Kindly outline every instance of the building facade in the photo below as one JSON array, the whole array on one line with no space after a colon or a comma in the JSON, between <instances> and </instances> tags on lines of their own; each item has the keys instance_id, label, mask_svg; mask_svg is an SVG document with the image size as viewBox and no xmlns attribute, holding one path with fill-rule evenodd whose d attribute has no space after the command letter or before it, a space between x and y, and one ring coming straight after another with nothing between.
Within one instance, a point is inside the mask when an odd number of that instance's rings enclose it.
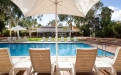
<instances>
[{"instance_id":1,"label":"building facade","mask_svg":"<svg viewBox=\"0 0 121 75\"><path fill-rule=\"evenodd\" d=\"M69 37L75 36L79 36L79 30L78 29L74 29L74 27L70 28L69 26L58 26L58 37L64 37L71 36ZM39 28L37 28L37 36L43 37L47 37L52 36L50 37L55 37L55 26L42 26ZM71 31L71 29L72 29L72 30Z\"/></svg>"},{"instance_id":2,"label":"building facade","mask_svg":"<svg viewBox=\"0 0 121 75\"><path fill-rule=\"evenodd\" d=\"M40 37L51 37L49 36L54 37L55 37L55 26L40 26L42 27L35 29L37 30L31 30L31 32L32 38L33 36ZM73 25L71 29L69 26L58 26L58 37L69 37L67 36L71 37L76 36L80 36L79 29L78 29L74 26ZM28 34L27 33L27 35L28 35Z\"/></svg>"}]
</instances>

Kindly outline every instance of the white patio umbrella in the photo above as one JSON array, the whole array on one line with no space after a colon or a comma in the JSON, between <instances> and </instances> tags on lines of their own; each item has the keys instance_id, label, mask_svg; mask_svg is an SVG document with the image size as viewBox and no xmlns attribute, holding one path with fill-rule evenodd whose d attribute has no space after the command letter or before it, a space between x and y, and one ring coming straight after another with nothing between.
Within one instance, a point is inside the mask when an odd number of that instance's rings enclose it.
<instances>
[{"instance_id":1,"label":"white patio umbrella","mask_svg":"<svg viewBox=\"0 0 121 75\"><path fill-rule=\"evenodd\" d=\"M78 16L85 17L87 13L93 5L97 3L97 2L101 0L10 0L17 5L23 13L25 17L30 16L42 14L54 14L56 15L55 18L56 23L55 21L56 26L55 30L56 34L56 61L58 61L58 45L57 41L58 43L57 37L58 39L58 35L57 30L58 32L57 25L57 14L63 14L74 15Z\"/></svg>"},{"instance_id":2,"label":"white patio umbrella","mask_svg":"<svg viewBox=\"0 0 121 75\"><path fill-rule=\"evenodd\" d=\"M18 25L14 27L13 27L10 29L9 30L17 31L17 35L19 38L19 31L22 30L27 30L19 25Z\"/></svg>"}]
</instances>

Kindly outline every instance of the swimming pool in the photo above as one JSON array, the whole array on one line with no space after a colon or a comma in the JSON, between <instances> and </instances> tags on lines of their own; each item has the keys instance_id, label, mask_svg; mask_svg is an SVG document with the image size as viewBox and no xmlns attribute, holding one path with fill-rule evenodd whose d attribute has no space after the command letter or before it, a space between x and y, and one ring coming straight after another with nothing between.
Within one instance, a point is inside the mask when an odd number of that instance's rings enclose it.
<instances>
[{"instance_id":1,"label":"swimming pool","mask_svg":"<svg viewBox=\"0 0 121 75\"><path fill-rule=\"evenodd\" d=\"M6 47L10 49L10 52L11 56L29 56L29 48L50 48L51 56L55 56L56 54L55 43L0 43L0 48L6 48ZM89 48L93 47L87 44L81 43L59 43L58 46L58 55L61 56L75 56L76 54L76 48ZM100 49L98 49L98 56L101 56L105 54L105 51L104 51ZM106 51L106 56L112 56L115 54Z\"/></svg>"}]
</instances>

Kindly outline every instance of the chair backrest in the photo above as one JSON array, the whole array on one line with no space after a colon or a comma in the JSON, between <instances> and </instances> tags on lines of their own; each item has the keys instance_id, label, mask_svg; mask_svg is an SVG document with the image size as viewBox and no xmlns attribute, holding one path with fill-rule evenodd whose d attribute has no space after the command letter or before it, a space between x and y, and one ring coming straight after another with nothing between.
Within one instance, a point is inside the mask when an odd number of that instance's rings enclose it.
<instances>
[{"instance_id":1,"label":"chair backrest","mask_svg":"<svg viewBox=\"0 0 121 75\"><path fill-rule=\"evenodd\" d=\"M7 37L7 40L11 40L11 37Z\"/></svg>"},{"instance_id":2,"label":"chair backrest","mask_svg":"<svg viewBox=\"0 0 121 75\"><path fill-rule=\"evenodd\" d=\"M45 37L42 38L45 39Z\"/></svg>"},{"instance_id":3,"label":"chair backrest","mask_svg":"<svg viewBox=\"0 0 121 75\"><path fill-rule=\"evenodd\" d=\"M76 72L91 72L94 65L97 53L97 48L77 48L76 58L76 62L75 67Z\"/></svg>"},{"instance_id":4,"label":"chair backrest","mask_svg":"<svg viewBox=\"0 0 121 75\"><path fill-rule=\"evenodd\" d=\"M15 37L13 37L13 40L17 40L17 38Z\"/></svg>"},{"instance_id":5,"label":"chair backrest","mask_svg":"<svg viewBox=\"0 0 121 75\"><path fill-rule=\"evenodd\" d=\"M69 36L68 38L67 36L67 41L71 41Z\"/></svg>"},{"instance_id":6,"label":"chair backrest","mask_svg":"<svg viewBox=\"0 0 121 75\"><path fill-rule=\"evenodd\" d=\"M121 47L118 47L115 53L115 54L112 64L113 62L113 67L114 67L116 71L121 71Z\"/></svg>"},{"instance_id":7,"label":"chair backrest","mask_svg":"<svg viewBox=\"0 0 121 75\"><path fill-rule=\"evenodd\" d=\"M51 41L52 38L50 36L48 40Z\"/></svg>"},{"instance_id":8,"label":"chair backrest","mask_svg":"<svg viewBox=\"0 0 121 75\"><path fill-rule=\"evenodd\" d=\"M44 38L43 36L41 41L45 41L45 36Z\"/></svg>"},{"instance_id":9,"label":"chair backrest","mask_svg":"<svg viewBox=\"0 0 121 75\"><path fill-rule=\"evenodd\" d=\"M61 41L64 41L64 37L61 37Z\"/></svg>"},{"instance_id":10,"label":"chair backrest","mask_svg":"<svg viewBox=\"0 0 121 75\"><path fill-rule=\"evenodd\" d=\"M30 51L30 57L33 68L35 72L42 73L51 73L51 67L50 54L50 49L48 48L31 48L29 49Z\"/></svg>"},{"instance_id":11,"label":"chair backrest","mask_svg":"<svg viewBox=\"0 0 121 75\"><path fill-rule=\"evenodd\" d=\"M11 42L12 40L12 38L11 37L7 37L7 40L5 41Z\"/></svg>"},{"instance_id":12,"label":"chair backrest","mask_svg":"<svg viewBox=\"0 0 121 75\"><path fill-rule=\"evenodd\" d=\"M74 37L74 41L77 41L77 39L78 38Z\"/></svg>"},{"instance_id":13,"label":"chair backrest","mask_svg":"<svg viewBox=\"0 0 121 75\"><path fill-rule=\"evenodd\" d=\"M18 40L21 40L21 37L18 37Z\"/></svg>"},{"instance_id":14,"label":"chair backrest","mask_svg":"<svg viewBox=\"0 0 121 75\"><path fill-rule=\"evenodd\" d=\"M9 73L11 70L13 66L12 64L13 64L10 57L10 53L8 48L0 48L0 72L7 73Z\"/></svg>"},{"instance_id":15,"label":"chair backrest","mask_svg":"<svg viewBox=\"0 0 121 75\"><path fill-rule=\"evenodd\" d=\"M26 36L24 36L23 39L23 41L27 41L28 40Z\"/></svg>"}]
</instances>

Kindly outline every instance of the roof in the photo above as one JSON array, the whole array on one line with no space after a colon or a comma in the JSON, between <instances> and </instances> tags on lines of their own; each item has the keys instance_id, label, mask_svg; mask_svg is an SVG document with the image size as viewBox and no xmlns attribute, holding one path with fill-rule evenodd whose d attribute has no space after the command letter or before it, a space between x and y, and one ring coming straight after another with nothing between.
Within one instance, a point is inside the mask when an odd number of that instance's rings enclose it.
<instances>
[{"instance_id":1,"label":"roof","mask_svg":"<svg viewBox=\"0 0 121 75\"><path fill-rule=\"evenodd\" d=\"M80 31L76 26L72 26L72 28L71 32L79 32Z\"/></svg>"}]
</instances>

